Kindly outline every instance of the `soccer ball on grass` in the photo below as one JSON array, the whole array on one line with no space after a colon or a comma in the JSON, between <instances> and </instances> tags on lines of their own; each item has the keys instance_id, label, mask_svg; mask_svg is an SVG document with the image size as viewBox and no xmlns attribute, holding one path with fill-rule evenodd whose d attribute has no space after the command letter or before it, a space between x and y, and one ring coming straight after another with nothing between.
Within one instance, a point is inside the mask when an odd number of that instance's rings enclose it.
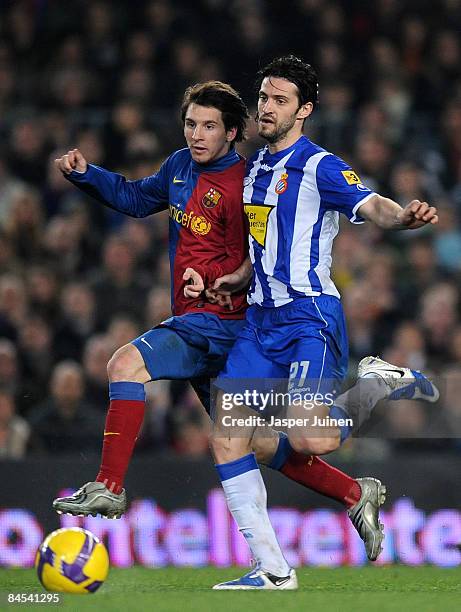
<instances>
[{"instance_id":1,"label":"soccer ball on grass","mask_svg":"<svg viewBox=\"0 0 461 612\"><path fill-rule=\"evenodd\" d=\"M107 550L97 537L87 530L80 528L61 528L48 535L38 549L35 560L35 566L42 585L49 591L82 594L94 593L107 578L109 567L109 560Z\"/></svg>"}]
</instances>

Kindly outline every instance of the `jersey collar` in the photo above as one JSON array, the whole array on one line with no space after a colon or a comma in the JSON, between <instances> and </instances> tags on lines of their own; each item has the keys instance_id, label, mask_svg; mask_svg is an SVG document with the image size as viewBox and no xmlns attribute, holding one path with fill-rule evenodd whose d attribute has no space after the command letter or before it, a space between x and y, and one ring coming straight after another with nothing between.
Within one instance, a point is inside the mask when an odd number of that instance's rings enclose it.
<instances>
[{"instance_id":1,"label":"jersey collar","mask_svg":"<svg viewBox=\"0 0 461 612\"><path fill-rule=\"evenodd\" d=\"M266 145L265 150L264 156L267 160L268 156L272 160L278 160L280 159L292 151L298 146L301 141L309 141L303 133L297 141L287 148L272 154L270 153L268 145Z\"/></svg>"},{"instance_id":2,"label":"jersey collar","mask_svg":"<svg viewBox=\"0 0 461 612\"><path fill-rule=\"evenodd\" d=\"M198 173L205 172L218 172L223 170L233 165L242 159L240 155L234 150L236 149L231 149L226 155L210 163L206 164L200 164L196 162L192 159L192 167L193 171Z\"/></svg>"}]
</instances>

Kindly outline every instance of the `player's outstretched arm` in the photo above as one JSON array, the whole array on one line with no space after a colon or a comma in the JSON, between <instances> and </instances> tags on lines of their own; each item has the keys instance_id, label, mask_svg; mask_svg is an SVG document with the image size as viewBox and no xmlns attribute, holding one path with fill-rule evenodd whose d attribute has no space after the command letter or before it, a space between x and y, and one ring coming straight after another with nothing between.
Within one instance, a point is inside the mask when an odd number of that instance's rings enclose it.
<instances>
[{"instance_id":1,"label":"player's outstretched arm","mask_svg":"<svg viewBox=\"0 0 461 612\"><path fill-rule=\"evenodd\" d=\"M133 217L143 217L164 210L168 207L168 178L164 162L158 173L140 180L128 181L122 175L88 163L82 153L77 149L73 149L55 160L55 165L72 184L109 207L113 209Z\"/></svg>"},{"instance_id":2,"label":"player's outstretched arm","mask_svg":"<svg viewBox=\"0 0 461 612\"><path fill-rule=\"evenodd\" d=\"M359 209L360 216L375 223L380 227L384 229L398 230L407 229L417 229L429 224L432 225L438 223L437 209L426 202L422 202L418 200L413 200L403 208L397 203L391 199L379 195L375 195L363 204Z\"/></svg>"}]
</instances>

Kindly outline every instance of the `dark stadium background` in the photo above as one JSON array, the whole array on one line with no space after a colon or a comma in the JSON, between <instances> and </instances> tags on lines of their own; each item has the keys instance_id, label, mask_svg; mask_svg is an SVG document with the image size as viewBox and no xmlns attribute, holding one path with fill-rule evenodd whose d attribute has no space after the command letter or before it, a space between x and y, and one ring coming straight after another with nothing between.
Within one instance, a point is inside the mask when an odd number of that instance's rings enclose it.
<instances>
[{"instance_id":1,"label":"dark stadium background","mask_svg":"<svg viewBox=\"0 0 461 612\"><path fill-rule=\"evenodd\" d=\"M134 221L104 208L69 185L54 168L53 160L75 146L91 161L137 179L152 173L175 147L184 146L177 109L186 85L215 77L233 83L254 111L253 77L257 68L276 55L293 51L316 66L320 80L320 104L307 128L309 137L347 160L366 184L404 205L416 197L439 207L440 223L423 231L386 234L368 225L356 228L345 222L335 244L333 275L343 297L350 335L351 377L361 356L378 353L386 360L433 373L444 393L437 407L403 401L380 410L380 436L350 440L331 460L356 476L368 474L391 479L389 508L407 494L426 513L452 509L438 525L446 552L440 564L459 565L461 554L452 547L461 540L457 464L461 448L461 283L461 1L334 0L262 1L253 0L149 1L126 2L35 0L0 2L0 468L6 476L7 491L0 494L2 533L0 563L6 565L19 540L10 515L23 507L45 532L60 525L48 506L61 487L79 485L95 473L107 400L106 363L114 349L169 316L169 275L167 253L167 218L162 214ZM183 383L156 382L148 386L148 412L128 483L134 496L160 498L165 510L194 506L205 512L205 492L217 485L207 447L208 422L193 392ZM269 502L305 511L334 507L328 502L268 475ZM248 139L239 149L245 155L260 144L250 121ZM171 494L156 480L159 465L172 476ZM424 547L423 527L420 523L416 545ZM178 478L194 465L190 478Z\"/></svg>"}]
</instances>

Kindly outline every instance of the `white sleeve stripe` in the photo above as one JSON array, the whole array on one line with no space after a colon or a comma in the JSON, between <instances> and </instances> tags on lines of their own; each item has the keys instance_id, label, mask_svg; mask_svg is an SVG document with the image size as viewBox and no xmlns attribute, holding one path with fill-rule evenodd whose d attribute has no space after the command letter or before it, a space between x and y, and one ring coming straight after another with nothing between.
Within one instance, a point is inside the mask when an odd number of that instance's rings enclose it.
<instances>
[{"instance_id":1,"label":"white sleeve stripe","mask_svg":"<svg viewBox=\"0 0 461 612\"><path fill-rule=\"evenodd\" d=\"M356 204L352 210L353 215L350 220L351 223L356 223L357 221L357 212L360 207L366 202L377 194L374 191L366 196ZM357 223L362 223L361 221Z\"/></svg>"}]
</instances>

